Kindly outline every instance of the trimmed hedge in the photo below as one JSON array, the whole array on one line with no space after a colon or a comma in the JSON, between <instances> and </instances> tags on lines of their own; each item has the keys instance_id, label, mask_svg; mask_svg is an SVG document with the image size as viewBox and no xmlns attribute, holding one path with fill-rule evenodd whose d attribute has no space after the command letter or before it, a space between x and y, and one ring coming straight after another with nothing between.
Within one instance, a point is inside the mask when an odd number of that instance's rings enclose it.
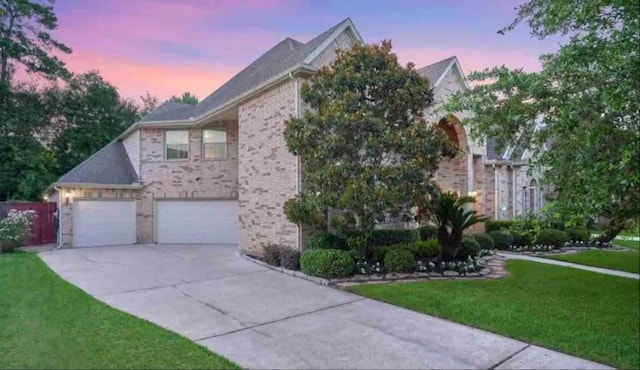
<instances>
[{"instance_id":1,"label":"trimmed hedge","mask_svg":"<svg viewBox=\"0 0 640 370\"><path fill-rule=\"evenodd\" d=\"M531 238L524 234L520 232L511 230L512 235L514 240L512 245L519 246L528 246L532 244L533 240L531 240Z\"/></svg>"},{"instance_id":2,"label":"trimmed hedge","mask_svg":"<svg viewBox=\"0 0 640 370\"><path fill-rule=\"evenodd\" d=\"M588 229L586 228L568 228L564 230L568 235L570 240L577 241L587 242L590 238L590 233Z\"/></svg>"},{"instance_id":3,"label":"trimmed hedge","mask_svg":"<svg viewBox=\"0 0 640 370\"><path fill-rule=\"evenodd\" d=\"M331 249L348 250L349 248L346 240L340 236L330 233L320 233L312 235L309 239L308 244L309 249Z\"/></svg>"},{"instance_id":4,"label":"trimmed hedge","mask_svg":"<svg viewBox=\"0 0 640 370\"><path fill-rule=\"evenodd\" d=\"M406 244L411 243L419 239L419 234L417 230L413 229L392 229L388 230L382 229L376 229L378 230L373 230L369 244L379 246L384 245L389 246L399 244Z\"/></svg>"},{"instance_id":5,"label":"trimmed hedge","mask_svg":"<svg viewBox=\"0 0 640 370\"><path fill-rule=\"evenodd\" d=\"M513 221L488 220L486 221L485 222L485 231L486 233L490 233L494 231L500 231L498 230L508 229L513 225Z\"/></svg>"},{"instance_id":6,"label":"trimmed hedge","mask_svg":"<svg viewBox=\"0 0 640 370\"><path fill-rule=\"evenodd\" d=\"M496 230L498 231L493 231L489 233L493 240L495 248L499 250L506 250L513 244L514 240L513 236L510 231L506 230Z\"/></svg>"},{"instance_id":7,"label":"trimmed hedge","mask_svg":"<svg viewBox=\"0 0 640 370\"><path fill-rule=\"evenodd\" d=\"M415 242L413 250L414 250L414 254L416 258L434 258L440 256L440 245L438 239L429 239L427 240L423 240Z\"/></svg>"},{"instance_id":8,"label":"trimmed hedge","mask_svg":"<svg viewBox=\"0 0 640 370\"><path fill-rule=\"evenodd\" d=\"M353 273L355 263L349 252L340 250L330 249L309 249L303 253L300 259L300 266L302 273L327 279L350 277Z\"/></svg>"},{"instance_id":9,"label":"trimmed hedge","mask_svg":"<svg viewBox=\"0 0 640 370\"><path fill-rule=\"evenodd\" d=\"M491 250L495 249L495 246L493 238L489 234L485 233L478 233L470 235L478 242L478 243L481 249L484 249Z\"/></svg>"},{"instance_id":10,"label":"trimmed hedge","mask_svg":"<svg viewBox=\"0 0 640 370\"><path fill-rule=\"evenodd\" d=\"M480 254L480 246L476 239L470 236L467 236L462 239L461 245L456 254L457 259L466 260L468 256L475 257Z\"/></svg>"},{"instance_id":11,"label":"trimmed hedge","mask_svg":"<svg viewBox=\"0 0 640 370\"><path fill-rule=\"evenodd\" d=\"M561 248L569 239L569 235L565 232L560 230L554 229L544 229L540 231L536 237L536 241L538 244L555 246L553 247L557 248Z\"/></svg>"},{"instance_id":12,"label":"trimmed hedge","mask_svg":"<svg viewBox=\"0 0 640 370\"><path fill-rule=\"evenodd\" d=\"M383 263L386 255L389 250L389 246L375 246L371 248L371 257L368 261L373 264L378 263Z\"/></svg>"},{"instance_id":13,"label":"trimmed hedge","mask_svg":"<svg viewBox=\"0 0 640 370\"><path fill-rule=\"evenodd\" d=\"M393 248L388 250L385 256L384 261L384 266L386 271L390 273L406 273L413 272L416 265L413 253L405 248Z\"/></svg>"},{"instance_id":14,"label":"trimmed hedge","mask_svg":"<svg viewBox=\"0 0 640 370\"><path fill-rule=\"evenodd\" d=\"M424 241L432 239L437 238L437 227L434 225L426 225L418 228L418 232L419 234L420 240L424 240Z\"/></svg>"}]
</instances>

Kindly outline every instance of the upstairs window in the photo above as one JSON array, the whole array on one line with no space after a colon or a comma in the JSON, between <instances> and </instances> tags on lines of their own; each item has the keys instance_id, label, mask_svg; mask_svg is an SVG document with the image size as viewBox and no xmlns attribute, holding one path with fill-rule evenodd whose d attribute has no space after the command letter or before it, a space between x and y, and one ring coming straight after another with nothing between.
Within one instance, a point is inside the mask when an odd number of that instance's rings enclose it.
<instances>
[{"instance_id":1,"label":"upstairs window","mask_svg":"<svg viewBox=\"0 0 640 370\"><path fill-rule=\"evenodd\" d=\"M211 127L203 130L202 141L203 139L203 159L227 159L227 129L224 127Z\"/></svg>"},{"instance_id":2,"label":"upstairs window","mask_svg":"<svg viewBox=\"0 0 640 370\"><path fill-rule=\"evenodd\" d=\"M188 130L169 130L165 132L165 160L188 160L189 156L189 134Z\"/></svg>"}]
</instances>

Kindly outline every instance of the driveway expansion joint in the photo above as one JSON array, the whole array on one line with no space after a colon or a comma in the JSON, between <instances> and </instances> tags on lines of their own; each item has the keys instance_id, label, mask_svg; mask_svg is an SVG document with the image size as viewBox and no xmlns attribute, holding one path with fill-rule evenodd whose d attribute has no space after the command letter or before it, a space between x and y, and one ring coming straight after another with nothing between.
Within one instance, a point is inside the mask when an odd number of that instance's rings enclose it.
<instances>
[{"instance_id":1,"label":"driveway expansion joint","mask_svg":"<svg viewBox=\"0 0 640 370\"><path fill-rule=\"evenodd\" d=\"M489 370L491 370L495 369L508 361L532 346L532 344L526 344L524 347L516 351L510 355L506 357L489 368Z\"/></svg>"},{"instance_id":2,"label":"driveway expansion joint","mask_svg":"<svg viewBox=\"0 0 640 370\"><path fill-rule=\"evenodd\" d=\"M278 319L249 326L239 329L223 333L205 337L196 339L193 341L198 342L208 340L214 338L236 333L247 330L251 330L255 328L264 326L280 322L299 317L308 315L327 310L347 305L358 302L363 300L367 300L368 298L363 297L351 301L338 304L314 310L288 316Z\"/></svg>"}]
</instances>

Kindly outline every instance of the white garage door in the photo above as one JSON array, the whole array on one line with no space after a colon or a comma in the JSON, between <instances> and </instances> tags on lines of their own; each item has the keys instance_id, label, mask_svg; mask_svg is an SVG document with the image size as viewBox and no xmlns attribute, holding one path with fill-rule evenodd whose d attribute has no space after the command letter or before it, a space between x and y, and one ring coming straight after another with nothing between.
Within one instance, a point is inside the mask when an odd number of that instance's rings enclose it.
<instances>
[{"instance_id":1,"label":"white garage door","mask_svg":"<svg viewBox=\"0 0 640 370\"><path fill-rule=\"evenodd\" d=\"M155 211L155 234L157 243L183 243L206 244L238 244L238 201L232 200L157 200Z\"/></svg>"},{"instance_id":2,"label":"white garage door","mask_svg":"<svg viewBox=\"0 0 640 370\"><path fill-rule=\"evenodd\" d=\"M131 200L111 200L107 201L89 200L76 200L73 205L73 243L74 247L81 247L115 245L132 244L136 242L136 212L135 201Z\"/></svg>"}]
</instances>

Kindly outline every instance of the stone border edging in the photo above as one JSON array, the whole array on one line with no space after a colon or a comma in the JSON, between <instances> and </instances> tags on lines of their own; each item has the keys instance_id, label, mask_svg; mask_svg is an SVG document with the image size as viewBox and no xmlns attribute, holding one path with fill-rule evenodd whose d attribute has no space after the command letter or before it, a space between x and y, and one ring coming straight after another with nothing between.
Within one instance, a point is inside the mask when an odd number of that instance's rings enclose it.
<instances>
[{"instance_id":1,"label":"stone border edging","mask_svg":"<svg viewBox=\"0 0 640 370\"><path fill-rule=\"evenodd\" d=\"M485 267L479 272L473 272L466 275L460 275L456 272L452 271L445 271L444 274L433 272L419 272L399 274L369 275L363 275L357 274L349 278L335 279L327 279L308 275L300 271L286 269L282 267L270 265L245 253L238 253L241 257L249 261L272 270L302 279L310 281L320 285L340 287L344 286L364 284L396 282L425 281L452 280L498 279L508 277L509 273L504 267L507 258L497 254L481 257Z\"/></svg>"},{"instance_id":2,"label":"stone border edging","mask_svg":"<svg viewBox=\"0 0 640 370\"><path fill-rule=\"evenodd\" d=\"M510 250L502 250L499 252L505 252L519 255L538 256L565 255L569 255L578 253L583 251L594 250L614 252L619 252L630 251L630 248L615 246L606 248L588 247L564 247L556 249L549 251L523 251L519 252Z\"/></svg>"}]
</instances>

